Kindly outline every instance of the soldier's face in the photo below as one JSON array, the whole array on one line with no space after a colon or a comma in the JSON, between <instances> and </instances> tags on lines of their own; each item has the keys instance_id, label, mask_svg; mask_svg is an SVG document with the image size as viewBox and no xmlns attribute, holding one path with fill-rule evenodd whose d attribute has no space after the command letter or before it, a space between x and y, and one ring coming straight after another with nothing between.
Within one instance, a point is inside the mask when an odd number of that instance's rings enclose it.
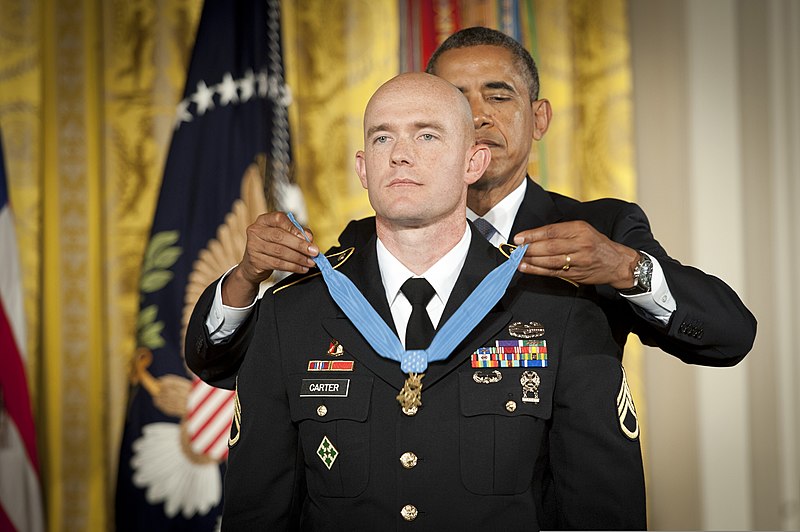
<instances>
[{"instance_id":1,"label":"soldier's face","mask_svg":"<svg viewBox=\"0 0 800 532\"><path fill-rule=\"evenodd\" d=\"M451 215L464 216L467 185L473 180L468 175L470 150L474 143L466 106L458 93L433 76L418 75L396 78L379 89L368 105L364 120L365 138L365 149L357 155L356 166L362 184L368 191L370 201L379 218L408 227L422 226Z\"/></svg>"}]
</instances>

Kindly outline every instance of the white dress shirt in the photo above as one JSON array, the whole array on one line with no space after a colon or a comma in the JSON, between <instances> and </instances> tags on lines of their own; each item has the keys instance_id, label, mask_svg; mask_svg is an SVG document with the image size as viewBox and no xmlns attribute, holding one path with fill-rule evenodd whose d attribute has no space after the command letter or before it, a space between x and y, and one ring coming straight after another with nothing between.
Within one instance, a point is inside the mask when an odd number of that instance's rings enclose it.
<instances>
[{"instance_id":1,"label":"white dress shirt","mask_svg":"<svg viewBox=\"0 0 800 532\"><path fill-rule=\"evenodd\" d=\"M421 277L426 279L434 289L436 293L431 299L426 308L434 328L438 328L442 314L458 277L464 265L469 248L471 233L468 225L462 238L452 249L421 275L416 275L407 268L387 250L379 238L377 242L377 257L381 278L398 335L404 346L407 324L411 314L412 308L411 304L400 289L405 281L413 277Z\"/></svg>"}]
</instances>

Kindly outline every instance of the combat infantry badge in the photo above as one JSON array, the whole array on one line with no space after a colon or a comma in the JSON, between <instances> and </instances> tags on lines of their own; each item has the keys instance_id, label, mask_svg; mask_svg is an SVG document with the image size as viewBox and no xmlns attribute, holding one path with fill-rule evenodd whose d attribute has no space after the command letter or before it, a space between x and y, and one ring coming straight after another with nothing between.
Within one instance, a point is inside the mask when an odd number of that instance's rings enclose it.
<instances>
[{"instance_id":1,"label":"combat infantry badge","mask_svg":"<svg viewBox=\"0 0 800 532\"><path fill-rule=\"evenodd\" d=\"M543 336L545 332L544 327L539 322L533 321L529 323L515 322L510 325L508 330L510 335L513 337L526 339L537 338Z\"/></svg>"}]
</instances>

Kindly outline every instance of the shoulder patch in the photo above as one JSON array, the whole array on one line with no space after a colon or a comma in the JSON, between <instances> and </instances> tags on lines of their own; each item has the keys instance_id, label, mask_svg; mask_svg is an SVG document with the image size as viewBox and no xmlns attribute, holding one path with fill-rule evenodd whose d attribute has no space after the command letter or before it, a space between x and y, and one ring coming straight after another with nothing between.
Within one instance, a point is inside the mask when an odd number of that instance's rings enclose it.
<instances>
[{"instance_id":1,"label":"shoulder patch","mask_svg":"<svg viewBox=\"0 0 800 532\"><path fill-rule=\"evenodd\" d=\"M350 247L341 251L327 255L326 256L334 269L336 269L346 262L351 257L355 250L355 247ZM321 275L319 269L315 267L305 274L299 276L293 276L292 280L274 289L272 293L277 293L285 289L317 276Z\"/></svg>"}]
</instances>

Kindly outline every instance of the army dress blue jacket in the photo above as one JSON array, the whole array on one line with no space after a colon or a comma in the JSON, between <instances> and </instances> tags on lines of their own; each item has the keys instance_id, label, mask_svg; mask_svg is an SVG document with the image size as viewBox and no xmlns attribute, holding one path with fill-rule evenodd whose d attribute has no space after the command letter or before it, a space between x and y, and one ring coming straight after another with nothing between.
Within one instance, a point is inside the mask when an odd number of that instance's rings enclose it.
<instances>
[{"instance_id":1,"label":"army dress blue jacket","mask_svg":"<svg viewBox=\"0 0 800 532\"><path fill-rule=\"evenodd\" d=\"M412 415L403 412L396 398L406 379L397 362L379 357L338 307L318 274L290 277L266 293L253 316L252 337L237 377L237 401L224 486L223 530L430 530L537 530L541 528L646 529L644 481L637 420L620 361L619 350L591 288L580 288L563 280L516 274L502 299L446 360L430 364L422 380L422 406ZM393 323L379 274L373 236L363 247L345 250L330 261L352 281L393 330ZM474 231L467 259L441 318L442 325L487 274L506 258ZM533 333L532 341L546 352L536 366L481 366L480 352Z\"/></svg>"}]
</instances>

